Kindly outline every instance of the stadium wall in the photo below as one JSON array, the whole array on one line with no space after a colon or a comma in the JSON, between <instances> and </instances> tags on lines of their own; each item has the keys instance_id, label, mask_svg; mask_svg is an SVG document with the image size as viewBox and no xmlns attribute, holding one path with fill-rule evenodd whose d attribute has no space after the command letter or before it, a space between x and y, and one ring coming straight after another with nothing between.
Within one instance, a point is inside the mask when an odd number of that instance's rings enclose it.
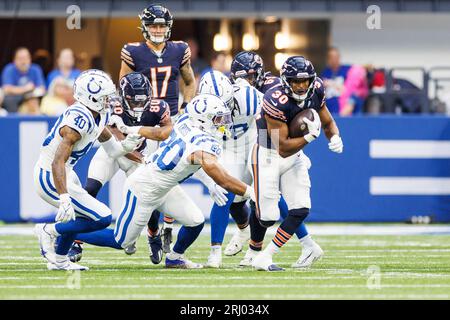
<instances>
[{"instance_id":1,"label":"stadium wall","mask_svg":"<svg viewBox=\"0 0 450 320\"><path fill-rule=\"evenodd\" d=\"M435 116L381 116L371 117L337 118L345 146L343 154L334 154L328 150L327 141L324 136L305 148L305 152L313 162L310 171L312 185L312 200L313 206L308 221L400 222L409 220L412 215L427 215L439 222L450 222L450 123L448 118ZM38 157L40 145L56 118L11 116L0 119L0 133L3 138L0 143L0 175L2 182L0 189L2 197L0 204L0 220L8 222L51 220L56 210L38 197L34 190L33 181L33 167ZM116 216L120 209L122 188L125 177L120 173L100 192L99 199L109 205ZM197 202L207 217L212 203L205 188L196 180L190 179L182 186ZM83 184L85 180L89 162L97 148L93 148L85 158L75 168Z\"/></svg>"}]
</instances>

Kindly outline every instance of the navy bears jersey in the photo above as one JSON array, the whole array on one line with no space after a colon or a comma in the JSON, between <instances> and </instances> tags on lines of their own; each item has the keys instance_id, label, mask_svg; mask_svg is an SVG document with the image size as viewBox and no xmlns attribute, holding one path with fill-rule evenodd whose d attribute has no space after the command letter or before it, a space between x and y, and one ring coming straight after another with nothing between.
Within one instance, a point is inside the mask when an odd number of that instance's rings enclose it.
<instances>
[{"instance_id":1,"label":"navy bears jersey","mask_svg":"<svg viewBox=\"0 0 450 320\"><path fill-rule=\"evenodd\" d=\"M133 118L120 106L116 106L112 111L112 115L117 115L121 117L125 125L130 126L148 126L152 127L158 125L162 126L170 120L170 109L168 104L164 100L151 100L150 108L144 111L140 119ZM146 147L145 139L143 143L136 151L141 151Z\"/></svg>"},{"instance_id":2,"label":"navy bears jersey","mask_svg":"<svg viewBox=\"0 0 450 320\"><path fill-rule=\"evenodd\" d=\"M289 126L291 121L299 112L308 108L315 109L318 113L325 104L325 91L323 83L320 78L316 78L314 85L314 89L300 105L293 99L287 96L284 92L281 85L275 85L265 93L260 117L257 121L258 133L258 144L259 144L267 148L275 148L272 144L267 129L266 115L271 118L285 123Z\"/></svg>"},{"instance_id":3,"label":"navy bears jersey","mask_svg":"<svg viewBox=\"0 0 450 320\"><path fill-rule=\"evenodd\" d=\"M270 72L266 72L264 76L264 82L262 86L258 89L260 92L265 93L270 89L274 87L274 86L281 85L281 80L279 77L275 76L273 76Z\"/></svg>"},{"instance_id":4,"label":"navy bears jersey","mask_svg":"<svg viewBox=\"0 0 450 320\"><path fill-rule=\"evenodd\" d=\"M179 92L178 77L180 73L180 69L190 60L190 50L188 44L182 41L167 41L165 47L159 57L145 42L127 43L122 49L121 54L121 59L128 67L134 71L142 73L150 79L153 90L153 97L159 99L166 101L169 105L172 116L178 114L178 104Z\"/></svg>"}]
</instances>

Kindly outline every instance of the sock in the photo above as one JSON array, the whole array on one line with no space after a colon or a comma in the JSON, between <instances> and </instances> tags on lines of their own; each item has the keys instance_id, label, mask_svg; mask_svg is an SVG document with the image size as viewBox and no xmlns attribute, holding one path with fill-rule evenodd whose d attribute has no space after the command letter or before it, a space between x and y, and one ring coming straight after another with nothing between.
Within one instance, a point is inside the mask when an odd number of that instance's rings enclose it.
<instances>
[{"instance_id":1,"label":"sock","mask_svg":"<svg viewBox=\"0 0 450 320\"><path fill-rule=\"evenodd\" d=\"M97 180L91 178L87 178L87 180L84 188L92 197L96 198L98 194L98 193L102 187L102 183Z\"/></svg>"},{"instance_id":2,"label":"sock","mask_svg":"<svg viewBox=\"0 0 450 320\"><path fill-rule=\"evenodd\" d=\"M289 211L288 207L283 197L281 197L279 202L278 205L278 206L280 210L281 217L285 220L289 213ZM305 224L303 221L295 232L296 236L297 234L298 239L300 239L308 235L308 232Z\"/></svg>"},{"instance_id":3,"label":"sock","mask_svg":"<svg viewBox=\"0 0 450 320\"><path fill-rule=\"evenodd\" d=\"M306 235L306 236L300 239L300 242L303 247L309 247L313 246L314 242L311 237L310 235Z\"/></svg>"},{"instance_id":4,"label":"sock","mask_svg":"<svg viewBox=\"0 0 450 320\"><path fill-rule=\"evenodd\" d=\"M190 227L182 226L179 232L178 233L177 240L173 248L173 251L180 254L183 254L190 245L196 240L204 226L204 223L194 227Z\"/></svg>"},{"instance_id":5,"label":"sock","mask_svg":"<svg viewBox=\"0 0 450 320\"><path fill-rule=\"evenodd\" d=\"M272 256L277 253L278 253L280 249L273 241L269 243L269 244L264 251L266 253L271 255Z\"/></svg>"},{"instance_id":6,"label":"sock","mask_svg":"<svg viewBox=\"0 0 450 320\"><path fill-rule=\"evenodd\" d=\"M76 237L76 234L72 233L74 234L64 234L59 237L58 238L58 243L57 247L55 251L57 255L59 255L66 256L68 253Z\"/></svg>"},{"instance_id":7,"label":"sock","mask_svg":"<svg viewBox=\"0 0 450 320\"><path fill-rule=\"evenodd\" d=\"M257 217L256 216L256 209L254 205L251 205L251 211L249 220L251 239L249 245L250 248L255 251L261 251L265 234L267 229L262 226L259 222Z\"/></svg>"},{"instance_id":8,"label":"sock","mask_svg":"<svg viewBox=\"0 0 450 320\"><path fill-rule=\"evenodd\" d=\"M166 257L171 260L175 260L179 259L182 255L182 254L174 252L173 248L172 250L169 254L168 253Z\"/></svg>"},{"instance_id":9,"label":"sock","mask_svg":"<svg viewBox=\"0 0 450 320\"><path fill-rule=\"evenodd\" d=\"M50 224L46 224L44 227L44 231L45 231L49 234L53 236L58 237L60 235L56 230L56 223L52 223Z\"/></svg>"},{"instance_id":10,"label":"sock","mask_svg":"<svg viewBox=\"0 0 450 320\"><path fill-rule=\"evenodd\" d=\"M279 248L283 246L291 238L292 234L288 234L287 232L283 230L282 226L280 224L280 226L277 230L277 232L271 243L272 244Z\"/></svg>"},{"instance_id":11,"label":"sock","mask_svg":"<svg viewBox=\"0 0 450 320\"><path fill-rule=\"evenodd\" d=\"M242 202L236 203L231 203L230 209L230 213L234 220L238 226L239 229L244 229L248 226L249 222L249 210L246 204L246 201Z\"/></svg>"},{"instance_id":12,"label":"sock","mask_svg":"<svg viewBox=\"0 0 450 320\"><path fill-rule=\"evenodd\" d=\"M96 221L88 219L77 217L76 220L63 223L56 223L55 228L56 232L62 235L65 234L72 234L92 232L98 230L108 227L111 222L111 216L108 216Z\"/></svg>"},{"instance_id":13,"label":"sock","mask_svg":"<svg viewBox=\"0 0 450 320\"><path fill-rule=\"evenodd\" d=\"M226 229L228 225L229 219L229 211L233 201L236 195L229 193L225 196L227 196L228 200L225 206L218 206L215 202L210 213L211 235L211 244L213 245L218 244L222 245L225 234Z\"/></svg>"},{"instance_id":14,"label":"sock","mask_svg":"<svg viewBox=\"0 0 450 320\"><path fill-rule=\"evenodd\" d=\"M109 247L117 249L122 249L122 248L116 241L114 235L114 230L112 229L104 229L98 231L87 233L83 233L76 235L76 239L93 245L105 247Z\"/></svg>"},{"instance_id":15,"label":"sock","mask_svg":"<svg viewBox=\"0 0 450 320\"><path fill-rule=\"evenodd\" d=\"M156 210L154 210L147 225L148 226L148 230L153 234L157 234L159 227L160 212Z\"/></svg>"},{"instance_id":16,"label":"sock","mask_svg":"<svg viewBox=\"0 0 450 320\"><path fill-rule=\"evenodd\" d=\"M219 245L211 245L211 252L216 251L221 251L221 246Z\"/></svg>"},{"instance_id":17,"label":"sock","mask_svg":"<svg viewBox=\"0 0 450 320\"><path fill-rule=\"evenodd\" d=\"M174 219L165 215L164 216L164 228L167 229L172 229L173 227Z\"/></svg>"},{"instance_id":18,"label":"sock","mask_svg":"<svg viewBox=\"0 0 450 320\"><path fill-rule=\"evenodd\" d=\"M292 210L292 214L289 214L284 220L279 227L275 236L272 241L277 247L282 247L290 239L301 223L305 217L305 215L300 216L295 212L303 210L301 209Z\"/></svg>"}]
</instances>

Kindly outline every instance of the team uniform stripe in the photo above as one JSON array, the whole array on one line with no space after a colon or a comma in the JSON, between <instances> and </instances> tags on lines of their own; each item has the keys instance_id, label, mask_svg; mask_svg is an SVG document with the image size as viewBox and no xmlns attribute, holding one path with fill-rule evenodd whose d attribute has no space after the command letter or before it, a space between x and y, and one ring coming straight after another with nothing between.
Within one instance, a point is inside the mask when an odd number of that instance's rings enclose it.
<instances>
[{"instance_id":1,"label":"team uniform stripe","mask_svg":"<svg viewBox=\"0 0 450 320\"><path fill-rule=\"evenodd\" d=\"M123 243L126 237L126 232L131 221L133 217L135 210L136 206L137 198L133 195L132 203L129 215L125 223L124 227L122 231L122 234L118 242L120 246Z\"/></svg>"},{"instance_id":2,"label":"team uniform stripe","mask_svg":"<svg viewBox=\"0 0 450 320\"><path fill-rule=\"evenodd\" d=\"M53 192L57 192L56 188L53 186L50 180L50 172L48 171L46 171L46 180L47 184L51 191L52 190Z\"/></svg>"},{"instance_id":3,"label":"team uniform stripe","mask_svg":"<svg viewBox=\"0 0 450 320\"><path fill-rule=\"evenodd\" d=\"M248 85L246 88L246 113L248 117L250 114L250 88Z\"/></svg>"},{"instance_id":4,"label":"team uniform stripe","mask_svg":"<svg viewBox=\"0 0 450 320\"><path fill-rule=\"evenodd\" d=\"M282 229L280 228L278 228L277 232L278 232L285 238L289 240L290 239L292 235L289 234Z\"/></svg>"},{"instance_id":5,"label":"team uniform stripe","mask_svg":"<svg viewBox=\"0 0 450 320\"><path fill-rule=\"evenodd\" d=\"M59 201L59 197L56 196L51 193L47 188L44 183L43 176L43 169L40 169L39 179L40 183L41 186L43 190L48 196L54 200Z\"/></svg>"},{"instance_id":6,"label":"team uniform stripe","mask_svg":"<svg viewBox=\"0 0 450 320\"><path fill-rule=\"evenodd\" d=\"M253 115L255 115L257 111L257 94L256 89L251 90L253 91Z\"/></svg>"},{"instance_id":7,"label":"team uniform stripe","mask_svg":"<svg viewBox=\"0 0 450 320\"><path fill-rule=\"evenodd\" d=\"M86 207L82 204L72 197L71 198L72 202L74 206L78 207L78 211L83 214L83 215L88 216L94 219L98 219L99 220L103 218L97 213L91 209L90 209Z\"/></svg>"},{"instance_id":8,"label":"team uniform stripe","mask_svg":"<svg viewBox=\"0 0 450 320\"><path fill-rule=\"evenodd\" d=\"M213 71L211 70L210 72L213 83L214 89L217 96L219 96L219 92L216 81Z\"/></svg>"},{"instance_id":9,"label":"team uniform stripe","mask_svg":"<svg viewBox=\"0 0 450 320\"><path fill-rule=\"evenodd\" d=\"M117 238L117 237L120 232L120 230L119 232L122 222L123 218L128 210L128 208L130 200L131 192L128 190L126 197L125 205L124 205L123 209L118 218L114 233L115 238Z\"/></svg>"},{"instance_id":10,"label":"team uniform stripe","mask_svg":"<svg viewBox=\"0 0 450 320\"><path fill-rule=\"evenodd\" d=\"M255 202L256 210L256 215L259 219L260 215L259 198L259 181L258 160L258 156L259 146L260 145L256 144L253 148L252 161L252 165L254 181Z\"/></svg>"},{"instance_id":11,"label":"team uniform stripe","mask_svg":"<svg viewBox=\"0 0 450 320\"><path fill-rule=\"evenodd\" d=\"M272 240L274 244L278 247L282 247L283 245L283 244L279 242L275 237L273 240Z\"/></svg>"},{"instance_id":12,"label":"team uniform stripe","mask_svg":"<svg viewBox=\"0 0 450 320\"><path fill-rule=\"evenodd\" d=\"M283 236L281 234L277 233L275 236L275 238L279 240L280 242L284 244L285 243L290 239L287 239Z\"/></svg>"}]
</instances>

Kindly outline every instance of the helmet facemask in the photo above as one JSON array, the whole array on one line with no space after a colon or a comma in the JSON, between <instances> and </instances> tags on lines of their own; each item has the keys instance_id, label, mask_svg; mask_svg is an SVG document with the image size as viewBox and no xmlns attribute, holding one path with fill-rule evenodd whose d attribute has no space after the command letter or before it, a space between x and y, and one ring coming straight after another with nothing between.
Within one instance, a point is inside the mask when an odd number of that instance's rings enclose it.
<instances>
[{"instance_id":1,"label":"helmet facemask","mask_svg":"<svg viewBox=\"0 0 450 320\"><path fill-rule=\"evenodd\" d=\"M146 109L148 109L149 105L151 101L151 97L146 95L136 95L133 97L127 95L124 98L125 107L125 111L134 119L138 121L140 121L142 115Z\"/></svg>"},{"instance_id":2,"label":"helmet facemask","mask_svg":"<svg viewBox=\"0 0 450 320\"><path fill-rule=\"evenodd\" d=\"M224 136L229 137L227 138L231 137L231 133L232 119L231 112L225 112L227 113L222 113L215 115L212 119L212 123L215 129L214 131L215 135L221 138Z\"/></svg>"},{"instance_id":3,"label":"helmet facemask","mask_svg":"<svg viewBox=\"0 0 450 320\"><path fill-rule=\"evenodd\" d=\"M288 77L282 76L281 79L287 95L291 97L298 102L302 102L309 96L312 91L314 87L314 83L315 77L311 77L307 75L305 77L301 76L293 77ZM292 83L292 82L296 81L298 82L303 81L308 81L308 87L305 89L301 89L294 90Z\"/></svg>"}]
</instances>

